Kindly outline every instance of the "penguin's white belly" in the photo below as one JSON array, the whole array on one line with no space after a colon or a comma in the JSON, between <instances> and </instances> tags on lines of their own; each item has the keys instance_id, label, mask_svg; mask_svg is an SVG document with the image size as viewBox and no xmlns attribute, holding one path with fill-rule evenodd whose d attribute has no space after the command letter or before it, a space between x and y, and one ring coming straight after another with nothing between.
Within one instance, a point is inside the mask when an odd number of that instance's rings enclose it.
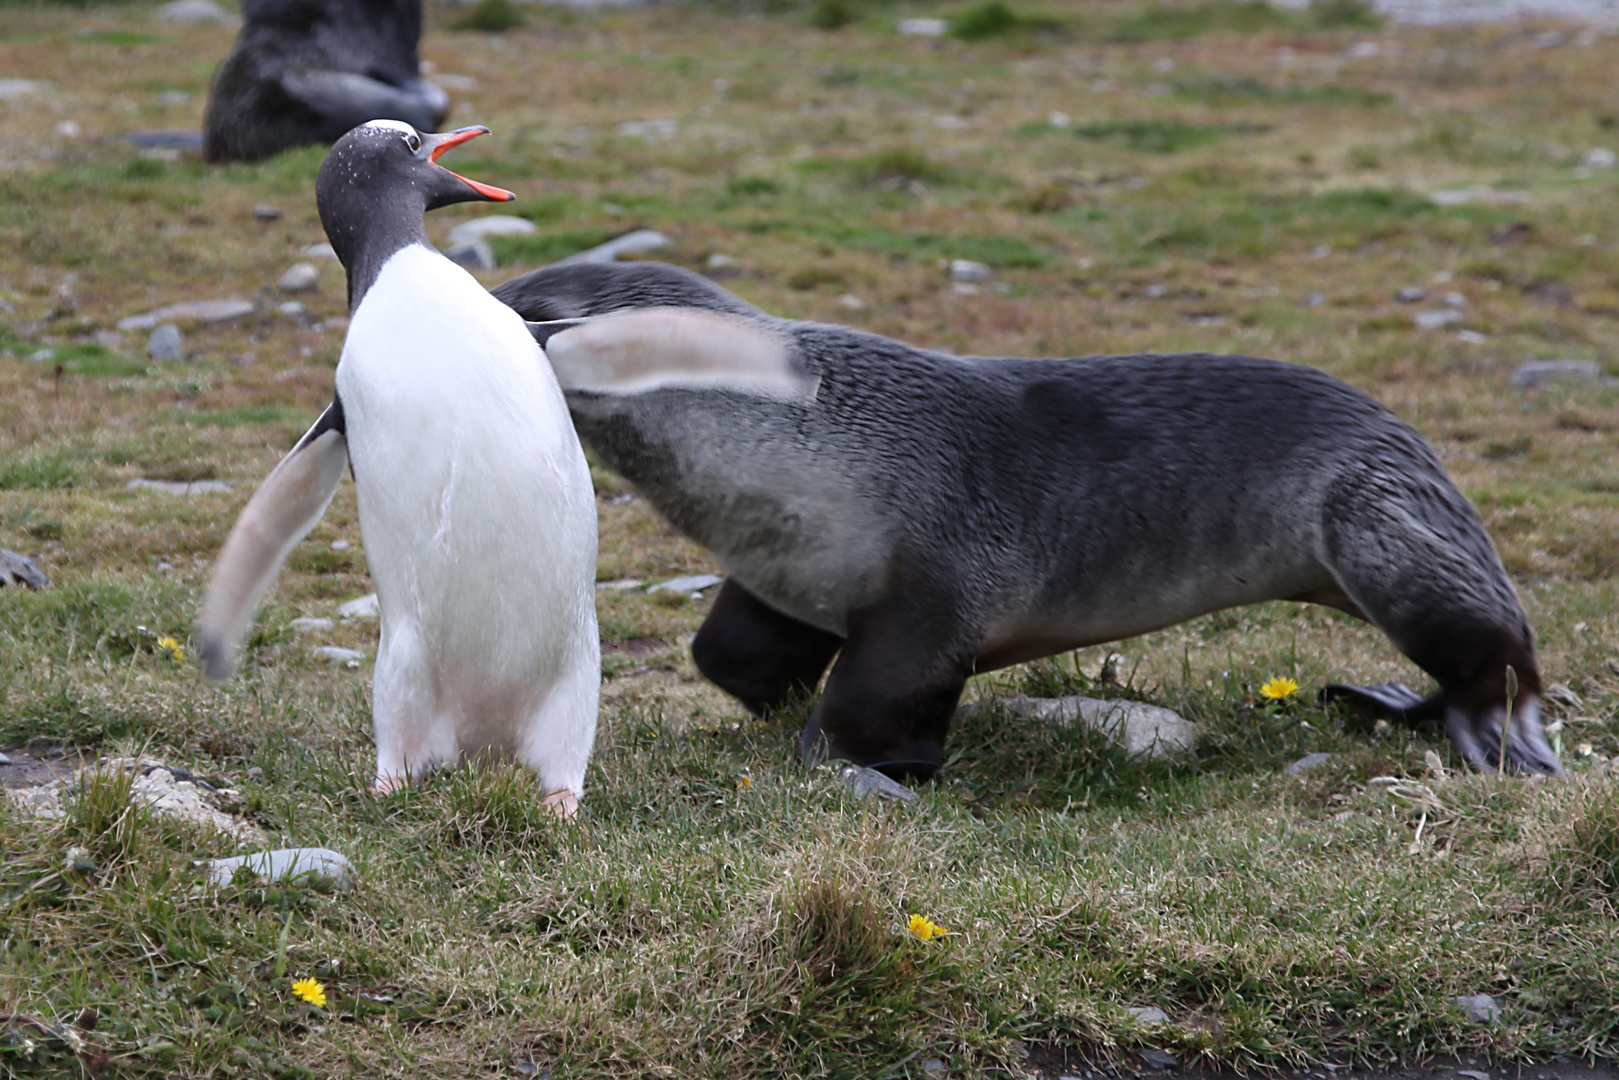
<instances>
[{"instance_id":1,"label":"penguin's white belly","mask_svg":"<svg viewBox=\"0 0 1619 1080\"><path fill-rule=\"evenodd\" d=\"M403 738L405 765L419 769L492 748L525 757L549 714L570 741L593 737L600 663L594 604L596 516L590 475L552 371L520 320L459 268L424 248L412 245L392 256L356 310L338 371L337 390L343 405L366 553L379 598L383 634L376 675L379 775L387 770L382 751L391 724L424 725L420 738ZM577 786L539 769L548 786Z\"/></svg>"}]
</instances>

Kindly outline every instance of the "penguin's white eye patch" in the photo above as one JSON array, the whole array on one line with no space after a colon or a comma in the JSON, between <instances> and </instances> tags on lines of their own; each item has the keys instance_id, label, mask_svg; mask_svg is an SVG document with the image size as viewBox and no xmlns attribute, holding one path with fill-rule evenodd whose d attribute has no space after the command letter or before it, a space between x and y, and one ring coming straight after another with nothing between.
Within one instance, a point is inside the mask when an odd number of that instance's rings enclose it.
<instances>
[{"instance_id":1,"label":"penguin's white eye patch","mask_svg":"<svg viewBox=\"0 0 1619 1080\"><path fill-rule=\"evenodd\" d=\"M391 119L373 119L363 126L369 129L378 129L398 132L408 139L415 139L419 143L419 137L414 127L404 122Z\"/></svg>"}]
</instances>

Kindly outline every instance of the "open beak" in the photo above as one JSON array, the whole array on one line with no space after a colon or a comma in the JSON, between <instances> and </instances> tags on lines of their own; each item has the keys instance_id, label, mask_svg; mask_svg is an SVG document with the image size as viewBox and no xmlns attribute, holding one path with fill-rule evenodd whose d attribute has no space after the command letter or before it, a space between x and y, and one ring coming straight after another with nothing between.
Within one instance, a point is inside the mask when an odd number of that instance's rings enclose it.
<instances>
[{"instance_id":1,"label":"open beak","mask_svg":"<svg viewBox=\"0 0 1619 1080\"><path fill-rule=\"evenodd\" d=\"M437 165L437 158L446 151L490 131L487 127L477 125L438 135L427 136L424 140L437 140L430 143L429 156L431 162ZM470 187L486 200L499 202L512 201L516 197L512 192L472 180L446 169L450 174Z\"/></svg>"}]
</instances>

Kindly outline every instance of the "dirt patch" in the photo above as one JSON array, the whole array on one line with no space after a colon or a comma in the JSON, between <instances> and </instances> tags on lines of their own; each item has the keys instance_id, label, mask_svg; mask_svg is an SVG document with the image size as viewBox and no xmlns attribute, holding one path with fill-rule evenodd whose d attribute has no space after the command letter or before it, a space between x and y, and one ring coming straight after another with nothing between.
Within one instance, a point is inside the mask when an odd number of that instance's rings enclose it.
<instances>
[{"instance_id":1,"label":"dirt patch","mask_svg":"<svg viewBox=\"0 0 1619 1080\"><path fill-rule=\"evenodd\" d=\"M64 778L94 761L94 756L86 757L83 751L72 748L50 747L23 747L0 751L11 763L0 766L0 789L16 789L42 786Z\"/></svg>"}]
</instances>

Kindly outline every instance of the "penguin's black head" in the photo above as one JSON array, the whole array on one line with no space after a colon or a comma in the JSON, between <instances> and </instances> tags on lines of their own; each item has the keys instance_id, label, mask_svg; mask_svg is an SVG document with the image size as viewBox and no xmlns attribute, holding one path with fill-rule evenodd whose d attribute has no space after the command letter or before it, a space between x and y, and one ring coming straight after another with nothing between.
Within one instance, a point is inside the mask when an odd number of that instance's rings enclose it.
<instances>
[{"instance_id":1,"label":"penguin's black head","mask_svg":"<svg viewBox=\"0 0 1619 1080\"><path fill-rule=\"evenodd\" d=\"M445 133L423 133L399 120L372 120L351 130L335 143L320 169L316 188L318 213L332 246L349 273L351 306L357 304L363 289L391 254L413 243L427 243L422 217L425 212L454 203L478 200L505 202L516 197L510 192L463 177L436 163L442 153L490 130L479 125ZM356 289L356 274L361 276L361 288Z\"/></svg>"}]
</instances>

